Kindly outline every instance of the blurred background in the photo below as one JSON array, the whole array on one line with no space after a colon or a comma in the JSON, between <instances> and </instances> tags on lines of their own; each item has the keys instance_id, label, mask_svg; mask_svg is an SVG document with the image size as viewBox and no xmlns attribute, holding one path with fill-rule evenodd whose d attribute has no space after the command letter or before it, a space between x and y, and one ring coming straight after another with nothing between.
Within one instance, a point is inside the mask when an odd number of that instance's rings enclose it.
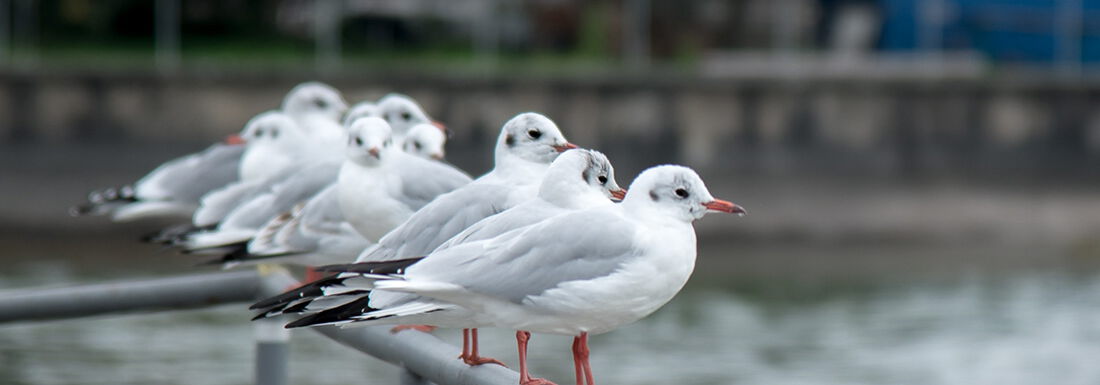
<instances>
[{"instance_id":1,"label":"blurred background","mask_svg":"<svg viewBox=\"0 0 1100 385\"><path fill-rule=\"evenodd\" d=\"M1096 384L1100 377L1100 182L1100 0L525 0L104 0L0 0L0 273L0 289L197 272L194 260L136 242L138 236L167 223L112 224L105 218L70 218L66 210L93 189L132 182L167 159L196 151L240 129L253 114L278 107L284 94L299 81L320 80L337 87L351 103L395 92L409 94L454 132L447 159L475 175L490 169L492 143L503 121L522 111L539 111L554 119L572 142L607 153L625 186L642 168L674 162L698 169L714 195L746 206L747 218L710 216L698 222L700 254L695 276L681 295L653 317L592 340L594 372L603 382L653 384ZM0 384L89 383L241 384L251 378L251 329L241 307L0 327ZM393 383L396 370L309 333L295 333L293 383ZM535 373L565 384L572 378L567 337L536 336L531 349ZM510 332L484 332L488 354L515 364Z\"/></svg>"}]
</instances>

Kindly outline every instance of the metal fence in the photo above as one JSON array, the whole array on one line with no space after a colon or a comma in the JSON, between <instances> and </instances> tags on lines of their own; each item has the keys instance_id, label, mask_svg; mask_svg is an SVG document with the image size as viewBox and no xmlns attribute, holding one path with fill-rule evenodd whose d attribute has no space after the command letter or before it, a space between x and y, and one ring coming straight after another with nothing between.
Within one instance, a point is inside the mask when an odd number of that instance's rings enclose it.
<instances>
[{"instance_id":1,"label":"metal fence","mask_svg":"<svg viewBox=\"0 0 1100 385\"><path fill-rule=\"evenodd\" d=\"M222 304L247 302L277 294L296 282L285 270L273 269L269 271L245 271L181 276L134 281L127 281L59 288L9 290L0 292L0 324L19 321L65 319L128 312L200 308ZM391 333L388 327L372 327L345 329L334 327L320 327L311 329L333 340L377 358L406 369L399 381L403 384L424 384L429 381L441 385L518 384L519 373L497 365L469 366L457 358L458 347L448 344L429 334L412 331ZM256 384L281 385L287 383L287 344L290 332L282 328L282 319L256 321Z\"/></svg>"}]
</instances>

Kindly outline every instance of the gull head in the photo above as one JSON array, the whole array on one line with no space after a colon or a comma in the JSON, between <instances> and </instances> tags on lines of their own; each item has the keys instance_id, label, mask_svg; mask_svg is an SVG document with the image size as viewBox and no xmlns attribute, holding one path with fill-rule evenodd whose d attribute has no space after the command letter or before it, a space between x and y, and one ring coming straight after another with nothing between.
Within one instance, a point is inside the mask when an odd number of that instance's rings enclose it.
<instances>
[{"instance_id":1,"label":"gull head","mask_svg":"<svg viewBox=\"0 0 1100 385\"><path fill-rule=\"evenodd\" d=\"M443 160L445 155L444 147L447 139L445 134L435 126L431 124L418 124L410 129L405 138L403 151L410 154L427 159Z\"/></svg>"},{"instance_id":2,"label":"gull head","mask_svg":"<svg viewBox=\"0 0 1100 385\"><path fill-rule=\"evenodd\" d=\"M393 144L391 128L385 120L375 117L365 117L354 121L348 131L348 142L346 154L349 160L364 166L376 166L387 157Z\"/></svg>"},{"instance_id":3,"label":"gull head","mask_svg":"<svg viewBox=\"0 0 1100 385\"><path fill-rule=\"evenodd\" d=\"M346 129L350 127L352 123L360 118L367 117L382 117L381 109L374 103L369 101L364 101L354 105L349 109L347 111L344 116L343 125Z\"/></svg>"},{"instance_id":4,"label":"gull head","mask_svg":"<svg viewBox=\"0 0 1100 385\"><path fill-rule=\"evenodd\" d=\"M717 199L712 196L699 176L690 168L672 165L663 165L650 168L642 172L631 185L624 201L628 211L643 212L649 213L654 212L689 222L701 218L709 211L723 212L744 215L745 211L742 207L727 201Z\"/></svg>"},{"instance_id":5,"label":"gull head","mask_svg":"<svg viewBox=\"0 0 1100 385\"><path fill-rule=\"evenodd\" d=\"M347 105L339 91L328 85L318 82L306 82L295 86L286 96L283 101L282 110L296 119L302 119L307 116L314 116L319 115L330 119L335 122L340 122L341 117L347 109Z\"/></svg>"},{"instance_id":6,"label":"gull head","mask_svg":"<svg viewBox=\"0 0 1100 385\"><path fill-rule=\"evenodd\" d=\"M268 111L257 115L248 121L240 135L248 146L271 146L289 151L296 149L304 143L305 137L296 122L289 115L276 111Z\"/></svg>"},{"instance_id":7,"label":"gull head","mask_svg":"<svg viewBox=\"0 0 1100 385\"><path fill-rule=\"evenodd\" d=\"M560 130L553 121L543 115L531 112L519 114L505 123L498 139L496 150L499 158L502 153L512 155L531 162L547 164L553 162L561 152L578 147L566 141Z\"/></svg>"},{"instance_id":8,"label":"gull head","mask_svg":"<svg viewBox=\"0 0 1100 385\"><path fill-rule=\"evenodd\" d=\"M539 188L539 197L558 206L576 209L581 209L603 204L611 204L610 198L623 195L626 191L620 188L615 180L613 167L605 155L595 150L579 149L573 149L562 153L549 167Z\"/></svg>"},{"instance_id":9,"label":"gull head","mask_svg":"<svg viewBox=\"0 0 1100 385\"><path fill-rule=\"evenodd\" d=\"M412 127L421 124L434 124L434 122L416 101L405 95L393 93L385 96L378 101L377 105L380 110L382 116L391 126L395 134L399 136L405 136Z\"/></svg>"}]
</instances>

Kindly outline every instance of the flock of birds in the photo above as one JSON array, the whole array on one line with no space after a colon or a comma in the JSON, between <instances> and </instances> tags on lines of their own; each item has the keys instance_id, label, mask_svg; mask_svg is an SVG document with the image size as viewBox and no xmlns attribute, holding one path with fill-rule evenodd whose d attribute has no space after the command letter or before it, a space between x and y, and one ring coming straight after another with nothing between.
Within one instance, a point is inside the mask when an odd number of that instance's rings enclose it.
<instances>
[{"instance_id":1,"label":"flock of birds","mask_svg":"<svg viewBox=\"0 0 1100 385\"><path fill-rule=\"evenodd\" d=\"M475 179L443 160L447 128L431 119L415 101L398 93L348 108L338 90L313 81L291 89L279 110L263 112L250 120L241 133L195 154L169 161L130 186L93 192L73 213L110 215L116 222L163 216L190 216L191 221L147 236L146 240L179 247L186 253L216 256L210 261L229 267L245 264L286 263L314 266L307 283L252 305L260 318L291 314L299 316L287 328L323 325L358 326L386 324L423 330L439 327L464 328L461 359L471 365L501 362L478 354L477 327L516 329L522 385L551 383L528 374L526 353L531 332L571 335L577 384L593 384L587 337L636 321L662 307L684 286L694 267L697 241L692 223L709 212L744 214L742 207L713 197L693 169L665 164L644 170L625 191L616 183L613 167L604 154L570 144L553 121L538 113L521 113L503 124L494 151L494 169Z\"/></svg>"}]
</instances>

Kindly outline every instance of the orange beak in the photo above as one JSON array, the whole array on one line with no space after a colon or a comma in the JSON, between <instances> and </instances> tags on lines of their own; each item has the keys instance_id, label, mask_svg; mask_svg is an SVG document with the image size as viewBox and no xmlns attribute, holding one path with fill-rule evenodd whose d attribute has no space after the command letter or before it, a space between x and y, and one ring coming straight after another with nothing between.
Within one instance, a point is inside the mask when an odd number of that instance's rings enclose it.
<instances>
[{"instance_id":1,"label":"orange beak","mask_svg":"<svg viewBox=\"0 0 1100 385\"><path fill-rule=\"evenodd\" d=\"M563 145L554 145L553 147L556 151L561 152L568 151L566 150L575 149L579 147L569 142L567 142Z\"/></svg>"},{"instance_id":2,"label":"orange beak","mask_svg":"<svg viewBox=\"0 0 1100 385\"><path fill-rule=\"evenodd\" d=\"M620 189L616 190L612 190L610 191L612 198L621 201L626 198L625 197L628 191L625 189Z\"/></svg>"},{"instance_id":3,"label":"orange beak","mask_svg":"<svg viewBox=\"0 0 1100 385\"><path fill-rule=\"evenodd\" d=\"M379 158L379 149L375 147L373 147L368 150L368 152L369 154L376 159Z\"/></svg>"},{"instance_id":4,"label":"orange beak","mask_svg":"<svg viewBox=\"0 0 1100 385\"><path fill-rule=\"evenodd\" d=\"M237 134L233 134L228 136L224 139L224 143L230 145L238 145L245 144L246 141L239 135Z\"/></svg>"},{"instance_id":5,"label":"orange beak","mask_svg":"<svg viewBox=\"0 0 1100 385\"><path fill-rule=\"evenodd\" d=\"M727 213L733 213L743 217L747 212L740 206L731 202L719 199L716 199L712 201L703 203L704 206L709 210Z\"/></svg>"}]
</instances>

